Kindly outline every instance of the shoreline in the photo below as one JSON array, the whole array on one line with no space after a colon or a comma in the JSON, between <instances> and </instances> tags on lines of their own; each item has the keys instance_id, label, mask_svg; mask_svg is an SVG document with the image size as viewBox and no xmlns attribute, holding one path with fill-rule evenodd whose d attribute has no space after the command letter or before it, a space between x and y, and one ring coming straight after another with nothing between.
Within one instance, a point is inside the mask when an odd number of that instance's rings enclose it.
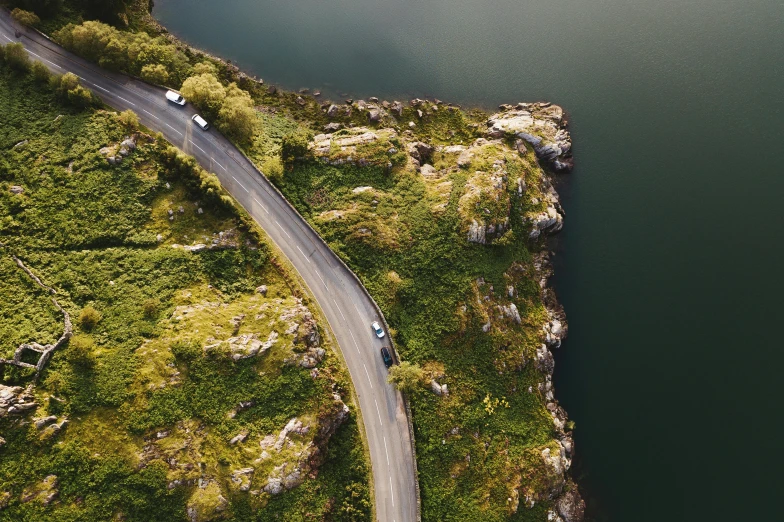
<instances>
[{"instance_id":1,"label":"shoreline","mask_svg":"<svg viewBox=\"0 0 784 522\"><path fill-rule=\"evenodd\" d=\"M563 212L558 195L554 188L557 171L571 171L571 139L567 132L568 124L561 108L548 102L501 105L498 113L492 115L484 108L476 109L488 116L486 136L492 140L515 139L518 152L535 152L539 164L543 165L543 181L547 189L547 211L530 217L537 234L530 237L535 241L558 232L563 224ZM552 271L549 249L545 240L543 245L532 253L539 258L538 272L542 299L549 316L542 333L544 342L536 352L536 366L545 377L545 382L540 384L538 392L546 398L546 406L553 418L561 451L561 457L543 453L544 460L555 459L554 469L564 468L560 474L564 481L551 499L555 505L567 504L563 509L559 508L550 520L571 522L582 519L582 513L577 519L562 514L582 502L569 470L573 448L571 434L566 432L568 417L556 399L552 385L553 357L550 349L559 347L567 332L565 313L556 298L554 289L549 281ZM170 32L149 13L145 16L168 40L187 53L219 62L225 67L225 72L241 86L252 85L261 86L265 83L244 72L234 63L192 46ZM408 108L421 114L423 109L429 113L445 106L438 100L421 100L416 98L408 102ZM311 99L324 110L333 104L304 92L286 91L273 87L272 95ZM354 107L361 113L373 106L361 100L355 103L351 101L345 104L349 111ZM546 136L534 133L532 125L544 122L552 132ZM460 105L445 104L448 109L462 109ZM371 103L379 103L377 99L369 98ZM526 499L533 507L534 499ZM354 124L349 123L347 128L353 128ZM404 115L401 107L399 116Z\"/></svg>"},{"instance_id":2,"label":"shoreline","mask_svg":"<svg viewBox=\"0 0 784 522\"><path fill-rule=\"evenodd\" d=\"M564 308L557 298L552 280L554 276L552 257L556 254L550 243L558 240L555 236L561 229L561 223L553 230L543 230L546 237L544 243L534 256L541 259L540 285L542 293L542 299L552 320L545 327L545 342L537 352L537 364L545 377L545 382L538 390L548 398L547 407L553 418L558 440L568 461L561 493L553 498L554 505L564 507L552 513L551 522L565 522L582 521L584 517L585 501L580 493L581 485L570 469L576 454L572 433L564 430L570 423L567 413L556 398L552 378L554 371L554 359L553 348L560 348L562 340L566 338L568 331L568 324ZM564 154L545 147L542 154L536 137L522 130L516 133L512 122L512 134L534 146L538 159L543 165L544 175L554 194L553 204L563 218L564 212L560 203L560 198L555 187L566 182L563 175L573 169L571 150L571 137L568 133L568 114L559 106L547 101L512 105L503 103L496 108L504 112L514 111L514 117L532 106L553 107L561 112L556 126L558 131L566 131L566 137L559 145L566 145ZM311 94L308 88L302 88L298 91L281 88L258 77L244 72L241 67L232 61L194 46L170 31L155 18L152 9L147 15L149 21L172 43L197 55L221 62L234 76L240 85L249 80L272 88L273 92L288 93L292 95L311 95L322 107L334 105L329 98ZM481 105L465 108L461 105L451 103L447 105L462 110L472 110L484 112L493 119L491 107ZM437 106L444 102L436 98L426 99L412 98L408 104L415 107L423 103L432 102ZM495 125L495 135L491 129L490 136L499 136L510 133L509 125ZM564 164L558 160L563 156L568 159ZM553 321L557 324L557 331L553 332ZM574 513L573 517L568 516L570 511ZM370 101L374 96L367 96Z\"/></svg>"}]
</instances>

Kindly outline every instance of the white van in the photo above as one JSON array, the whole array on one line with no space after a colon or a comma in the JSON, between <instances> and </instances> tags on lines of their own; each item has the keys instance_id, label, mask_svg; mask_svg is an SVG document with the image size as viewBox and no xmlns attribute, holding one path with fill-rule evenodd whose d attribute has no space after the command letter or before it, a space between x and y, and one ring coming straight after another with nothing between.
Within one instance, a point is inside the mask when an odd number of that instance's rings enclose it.
<instances>
[{"instance_id":1,"label":"white van","mask_svg":"<svg viewBox=\"0 0 784 522\"><path fill-rule=\"evenodd\" d=\"M200 115L196 114L192 117L192 119L201 129L206 131L209 127L209 125Z\"/></svg>"},{"instance_id":2,"label":"white van","mask_svg":"<svg viewBox=\"0 0 784 522\"><path fill-rule=\"evenodd\" d=\"M186 105L186 101L183 96L176 92L168 90L165 96L169 101L182 106Z\"/></svg>"}]
</instances>

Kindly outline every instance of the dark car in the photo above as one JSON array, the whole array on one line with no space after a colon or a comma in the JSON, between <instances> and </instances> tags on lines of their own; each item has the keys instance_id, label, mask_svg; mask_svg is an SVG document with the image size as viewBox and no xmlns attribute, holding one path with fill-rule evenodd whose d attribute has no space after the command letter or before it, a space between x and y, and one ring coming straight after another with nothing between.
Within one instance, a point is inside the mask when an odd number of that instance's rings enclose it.
<instances>
[{"instance_id":1,"label":"dark car","mask_svg":"<svg viewBox=\"0 0 784 522\"><path fill-rule=\"evenodd\" d=\"M391 367L393 363L393 360L391 355L389 351L386 347L384 347L380 349L381 355L385 365L387 368Z\"/></svg>"}]
</instances>

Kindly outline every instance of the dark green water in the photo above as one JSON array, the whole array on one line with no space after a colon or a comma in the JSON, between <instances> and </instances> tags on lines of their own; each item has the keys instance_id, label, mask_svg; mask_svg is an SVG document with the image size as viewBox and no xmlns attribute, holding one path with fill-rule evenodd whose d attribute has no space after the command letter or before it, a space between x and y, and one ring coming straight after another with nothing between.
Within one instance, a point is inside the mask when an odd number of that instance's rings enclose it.
<instances>
[{"instance_id":1,"label":"dark green water","mask_svg":"<svg viewBox=\"0 0 784 522\"><path fill-rule=\"evenodd\" d=\"M557 288L570 320L570 337L557 356L556 393L577 424L578 471L593 512L602 520L629 522L780 520L782 400L784 349L779 328L784 321L782 261L784 178L784 3L780 0L663 0L656 2L637 0L298 0L290 3L261 0L157 0L154 13L175 35L232 60L270 82L289 88L305 87L360 97L433 96L471 106L546 99L562 105L570 115L577 167L560 189L568 215L557 245Z\"/></svg>"}]
</instances>

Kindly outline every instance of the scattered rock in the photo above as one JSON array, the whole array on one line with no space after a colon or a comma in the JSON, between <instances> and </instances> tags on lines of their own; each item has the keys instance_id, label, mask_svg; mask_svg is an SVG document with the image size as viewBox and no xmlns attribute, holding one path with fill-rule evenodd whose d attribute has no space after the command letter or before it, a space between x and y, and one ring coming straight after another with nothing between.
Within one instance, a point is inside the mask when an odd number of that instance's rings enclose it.
<instances>
[{"instance_id":1,"label":"scattered rock","mask_svg":"<svg viewBox=\"0 0 784 522\"><path fill-rule=\"evenodd\" d=\"M381 111L377 109L371 109L368 113L368 121L372 123L377 123L381 121Z\"/></svg>"},{"instance_id":2,"label":"scattered rock","mask_svg":"<svg viewBox=\"0 0 784 522\"><path fill-rule=\"evenodd\" d=\"M250 488L253 475L255 468L249 467L232 471L231 480L235 487L241 491L248 491Z\"/></svg>"},{"instance_id":3,"label":"scattered rock","mask_svg":"<svg viewBox=\"0 0 784 522\"><path fill-rule=\"evenodd\" d=\"M298 96L295 101L298 105L303 106L307 103L302 97Z\"/></svg>"},{"instance_id":4,"label":"scattered rock","mask_svg":"<svg viewBox=\"0 0 784 522\"><path fill-rule=\"evenodd\" d=\"M324 131L328 133L334 132L342 128L342 124L335 122L331 122L323 127Z\"/></svg>"},{"instance_id":5,"label":"scattered rock","mask_svg":"<svg viewBox=\"0 0 784 522\"><path fill-rule=\"evenodd\" d=\"M240 433L235 436L229 441L230 445L234 445L240 442L244 442L245 441L247 437L247 433Z\"/></svg>"},{"instance_id":6,"label":"scattered rock","mask_svg":"<svg viewBox=\"0 0 784 522\"><path fill-rule=\"evenodd\" d=\"M28 142L28 140L24 140L15 144L12 148L14 149L25 146Z\"/></svg>"},{"instance_id":7,"label":"scattered rock","mask_svg":"<svg viewBox=\"0 0 784 522\"><path fill-rule=\"evenodd\" d=\"M23 194L24 192L24 188L20 186L16 185L12 185L9 189L12 194L17 194L15 195Z\"/></svg>"},{"instance_id":8,"label":"scattered rock","mask_svg":"<svg viewBox=\"0 0 784 522\"><path fill-rule=\"evenodd\" d=\"M255 289L255 292L260 294L265 297L268 291L268 287L265 285L261 285Z\"/></svg>"}]
</instances>

